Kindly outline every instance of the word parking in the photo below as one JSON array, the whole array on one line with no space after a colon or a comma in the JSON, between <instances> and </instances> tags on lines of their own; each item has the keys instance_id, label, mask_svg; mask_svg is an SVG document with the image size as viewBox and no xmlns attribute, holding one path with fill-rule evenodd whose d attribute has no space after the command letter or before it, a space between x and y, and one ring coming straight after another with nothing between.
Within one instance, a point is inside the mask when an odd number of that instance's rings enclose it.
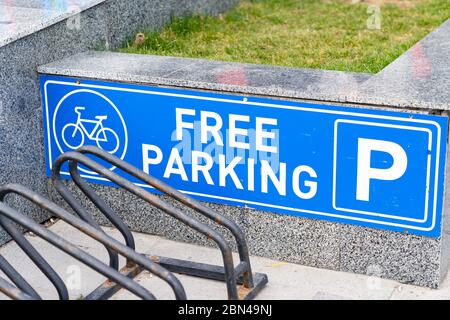
<instances>
[{"instance_id":1,"label":"word parking","mask_svg":"<svg viewBox=\"0 0 450 320\"><path fill-rule=\"evenodd\" d=\"M296 196L302 199L312 199L317 193L317 182L310 179L317 178L317 174L312 167L301 165L296 167L290 172L286 162L276 163L278 174L274 169L269 160L261 158L259 167L256 171L257 159L250 156L245 158L245 150L252 150L272 154L270 158L275 159L279 158L272 155L278 155L279 149L276 143L279 130L271 131L277 128L277 119L256 117L254 121L255 127L253 131L254 137L250 139L250 129L244 125L252 123L250 117L245 115L228 114L228 126L226 135L222 133L224 121L219 114L207 111L201 111L199 126L194 126L194 121L188 122L183 116L195 117L196 111L192 109L180 109L176 108L176 140L181 142L185 138L183 134L184 130L194 130L193 137L201 137L201 144L213 144L217 147L222 147L226 144L244 155L234 156L228 160L225 154L218 154L216 164L212 155L207 152L192 150L190 157L186 157L190 163L191 171L191 177L188 176L180 151L177 147L171 149L164 171L164 178L170 179L177 175L181 180L199 183L200 175L206 184L227 187L227 180L229 180L233 187L239 190L255 191L255 178L260 177L260 192L269 193L269 182L274 187L274 191L283 196L287 195L286 182L288 175L292 180L292 189ZM162 149L155 145L143 144L143 157L144 171L149 173L151 165L160 165L163 161ZM244 176L237 176L236 167L241 165L246 165ZM212 170L214 164L218 166L217 170ZM255 141L254 146L247 141ZM215 176L211 175L211 171L216 172ZM301 176L307 177L301 182ZM154 158L148 155L153 152ZM212 126L208 120L212 120ZM189 141L192 135L188 135ZM223 136L228 138L224 141ZM209 137L213 138L212 143ZM196 127L200 130L195 131Z\"/></svg>"}]
</instances>

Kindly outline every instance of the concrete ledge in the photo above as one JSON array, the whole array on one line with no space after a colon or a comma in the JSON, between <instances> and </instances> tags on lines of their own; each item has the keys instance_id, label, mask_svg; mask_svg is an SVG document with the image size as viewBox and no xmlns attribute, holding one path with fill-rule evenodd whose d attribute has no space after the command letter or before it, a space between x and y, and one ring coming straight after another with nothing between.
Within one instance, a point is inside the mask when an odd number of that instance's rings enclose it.
<instances>
[{"instance_id":1,"label":"concrete ledge","mask_svg":"<svg viewBox=\"0 0 450 320\"><path fill-rule=\"evenodd\" d=\"M2 23L0 26L0 48L8 44L33 34L67 19L76 16L83 11L85 11L105 1L106 0L79 0L71 3L65 2L61 2L59 6L45 4L41 1L25 0L6 1L2 0L0 3L0 18Z\"/></svg>"},{"instance_id":2,"label":"concrete ledge","mask_svg":"<svg viewBox=\"0 0 450 320\"><path fill-rule=\"evenodd\" d=\"M43 73L137 83L161 84L162 85L268 96L351 103L403 108L439 110L443 111L450 110L449 94L447 88L450 81L450 68L448 64L448 53L450 49L450 41L447 36L450 31L450 19L434 31L377 75L312 69L299 69L213 61L209 60L141 55L135 55L106 52L89 52L52 64L41 66L39 71Z\"/></svg>"},{"instance_id":3,"label":"concrete ledge","mask_svg":"<svg viewBox=\"0 0 450 320\"><path fill-rule=\"evenodd\" d=\"M260 65L223 62L209 60L133 54L125 54L110 52L91 51L79 54L67 59L39 67L40 73L133 83L154 84L169 86L268 96L290 98L296 98L312 100L347 101L347 97L353 94L362 84L374 75L369 74L323 70L317 69L298 69Z\"/></svg>"},{"instance_id":4,"label":"concrete ledge","mask_svg":"<svg viewBox=\"0 0 450 320\"><path fill-rule=\"evenodd\" d=\"M450 48L450 41L449 37L450 29L450 18L439 27L414 46L383 70L361 86L357 96L351 97L354 102L367 102L382 105L393 105L406 108L426 109L440 111L446 111L450 110L450 92L448 89L450 86L450 62L449 58Z\"/></svg>"}]
</instances>

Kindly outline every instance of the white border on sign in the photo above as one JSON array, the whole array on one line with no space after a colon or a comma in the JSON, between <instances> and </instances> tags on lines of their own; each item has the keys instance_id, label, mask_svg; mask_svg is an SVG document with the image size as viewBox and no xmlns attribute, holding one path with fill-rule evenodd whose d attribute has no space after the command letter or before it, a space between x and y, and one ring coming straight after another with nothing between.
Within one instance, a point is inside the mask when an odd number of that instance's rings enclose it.
<instances>
[{"instance_id":1,"label":"white border on sign","mask_svg":"<svg viewBox=\"0 0 450 320\"><path fill-rule=\"evenodd\" d=\"M181 192L190 195L245 204L254 205L265 207L315 215L374 224L422 231L430 231L434 229L436 223L437 203L437 188L439 175L440 159L441 129L439 123L429 120L405 118L392 116L385 116L373 114L365 114L354 112L321 109L265 103L255 102L251 102L247 100L238 100L218 98L163 92L106 86L90 84L78 84L74 82L47 80L44 85L44 95L47 124L48 143L49 153L49 163L50 169L52 168L50 131L48 127L49 121L47 86L50 84L58 84L68 86L92 88L115 91L138 93L151 95L176 97L188 99L194 99L208 101L214 101L235 104L248 105L252 106L301 111L359 117L426 124L436 127L438 132L437 137L437 148L436 155L437 163L436 168L433 218L432 225L428 227L413 226L399 223L375 220L366 218L356 217L350 217L346 215L336 214L288 207L250 201L244 200L179 190ZM110 181L98 176L81 175L82 177L102 181ZM147 188L152 188L147 185L136 183L136 185ZM71 175L65 171L60 173L69 176Z\"/></svg>"},{"instance_id":2,"label":"white border on sign","mask_svg":"<svg viewBox=\"0 0 450 320\"><path fill-rule=\"evenodd\" d=\"M431 162L431 154L428 155L427 160L427 173L425 191L425 210L423 219L418 219L402 217L373 212L340 207L336 206L336 197L337 163L338 141L338 127L340 123L358 124L367 126L371 126L391 128L413 131L420 131L428 133L428 150L431 150L432 146L432 134L431 130L425 128L409 127L411 126L392 125L360 121L346 120L336 120L334 130L334 143L333 166L333 180L332 201L332 205L335 210L367 215L382 217L391 219L423 223L428 220L429 193Z\"/></svg>"}]
</instances>

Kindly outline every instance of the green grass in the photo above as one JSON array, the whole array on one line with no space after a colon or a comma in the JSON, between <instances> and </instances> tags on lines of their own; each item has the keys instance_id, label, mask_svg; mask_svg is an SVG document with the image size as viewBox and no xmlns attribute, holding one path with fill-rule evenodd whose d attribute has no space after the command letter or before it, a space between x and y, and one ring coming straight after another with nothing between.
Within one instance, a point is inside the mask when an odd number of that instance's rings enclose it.
<instances>
[{"instance_id":1,"label":"green grass","mask_svg":"<svg viewBox=\"0 0 450 320\"><path fill-rule=\"evenodd\" d=\"M200 16L173 19L172 23L159 32L144 32L146 37L144 44L136 45L132 39L121 50L122 52L204 58L227 61L267 64L283 66L377 73L431 31L450 17L450 0L385 0L381 6L381 30L367 28L367 21L370 17L368 10L371 1L361 1L355 4L350 0L244 0L236 7L227 13L218 17Z\"/></svg>"}]
</instances>

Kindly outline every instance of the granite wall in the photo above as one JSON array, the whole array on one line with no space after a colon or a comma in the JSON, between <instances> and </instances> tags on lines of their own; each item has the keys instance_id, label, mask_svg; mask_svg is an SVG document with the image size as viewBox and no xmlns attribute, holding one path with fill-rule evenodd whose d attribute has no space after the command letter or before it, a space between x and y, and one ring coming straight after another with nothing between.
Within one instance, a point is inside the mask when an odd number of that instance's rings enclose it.
<instances>
[{"instance_id":1,"label":"granite wall","mask_svg":"<svg viewBox=\"0 0 450 320\"><path fill-rule=\"evenodd\" d=\"M0 40L0 184L11 182L21 183L46 195L49 187L45 174L45 163L41 105L37 70L38 66L91 49L117 48L140 28L157 29L169 22L171 17L195 13L215 14L228 9L238 0L138 0L131 1L123 0L86 0L86 8L67 8L67 12L48 9L42 0L15 0L4 3L0 0L0 6L9 6L1 14L12 13L7 19L18 19L17 28L11 28L11 33ZM21 202L11 199L14 203L39 221L47 220L47 216L40 211ZM8 240L8 236L0 228L0 245ZM0 38L5 35L0 32Z\"/></svg>"}]
</instances>

